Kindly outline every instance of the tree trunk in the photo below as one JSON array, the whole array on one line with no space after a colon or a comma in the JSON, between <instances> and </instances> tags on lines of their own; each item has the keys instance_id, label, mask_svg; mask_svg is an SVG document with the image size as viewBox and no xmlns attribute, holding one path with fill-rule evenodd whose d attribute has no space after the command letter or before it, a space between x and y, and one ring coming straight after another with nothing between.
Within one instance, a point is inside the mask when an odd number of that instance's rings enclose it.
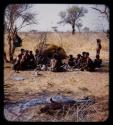
<instances>
[{"instance_id":1,"label":"tree trunk","mask_svg":"<svg viewBox=\"0 0 113 125\"><path fill-rule=\"evenodd\" d=\"M4 50L4 60L6 63L9 62L6 55L6 52Z\"/></svg>"},{"instance_id":2,"label":"tree trunk","mask_svg":"<svg viewBox=\"0 0 113 125\"><path fill-rule=\"evenodd\" d=\"M75 25L72 25L72 35L76 34L75 33Z\"/></svg>"},{"instance_id":3,"label":"tree trunk","mask_svg":"<svg viewBox=\"0 0 113 125\"><path fill-rule=\"evenodd\" d=\"M79 34L80 32L80 28L78 26Z\"/></svg>"},{"instance_id":4,"label":"tree trunk","mask_svg":"<svg viewBox=\"0 0 113 125\"><path fill-rule=\"evenodd\" d=\"M12 61L13 61L14 51L15 53L15 48L16 47L12 46L12 54L11 52L12 57Z\"/></svg>"},{"instance_id":5,"label":"tree trunk","mask_svg":"<svg viewBox=\"0 0 113 125\"><path fill-rule=\"evenodd\" d=\"M9 50L9 59L11 63L13 60L13 56L14 52L15 48L14 50L12 43L13 45L12 41L10 33L8 37Z\"/></svg>"}]
</instances>

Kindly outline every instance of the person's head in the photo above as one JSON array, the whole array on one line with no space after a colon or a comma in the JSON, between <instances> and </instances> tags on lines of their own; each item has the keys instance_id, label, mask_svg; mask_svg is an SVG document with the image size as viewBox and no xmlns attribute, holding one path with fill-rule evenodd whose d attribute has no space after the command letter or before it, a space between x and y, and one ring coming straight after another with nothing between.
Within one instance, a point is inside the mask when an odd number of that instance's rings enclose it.
<instances>
[{"instance_id":1,"label":"person's head","mask_svg":"<svg viewBox=\"0 0 113 125\"><path fill-rule=\"evenodd\" d=\"M100 56L98 55L96 55L96 59L100 59Z\"/></svg>"},{"instance_id":2,"label":"person's head","mask_svg":"<svg viewBox=\"0 0 113 125\"><path fill-rule=\"evenodd\" d=\"M101 41L100 39L97 39L97 42L98 44L102 42Z\"/></svg>"},{"instance_id":3,"label":"person's head","mask_svg":"<svg viewBox=\"0 0 113 125\"><path fill-rule=\"evenodd\" d=\"M27 55L28 54L28 50L25 50L25 53L23 54Z\"/></svg>"},{"instance_id":4,"label":"person's head","mask_svg":"<svg viewBox=\"0 0 113 125\"><path fill-rule=\"evenodd\" d=\"M85 59L86 57L86 52L82 52L82 55Z\"/></svg>"},{"instance_id":5,"label":"person's head","mask_svg":"<svg viewBox=\"0 0 113 125\"><path fill-rule=\"evenodd\" d=\"M30 53L31 54L33 54L31 50Z\"/></svg>"},{"instance_id":6,"label":"person's head","mask_svg":"<svg viewBox=\"0 0 113 125\"><path fill-rule=\"evenodd\" d=\"M73 55L69 55L69 58L73 58Z\"/></svg>"},{"instance_id":7,"label":"person's head","mask_svg":"<svg viewBox=\"0 0 113 125\"><path fill-rule=\"evenodd\" d=\"M77 54L77 58L81 58L81 54Z\"/></svg>"},{"instance_id":8,"label":"person's head","mask_svg":"<svg viewBox=\"0 0 113 125\"><path fill-rule=\"evenodd\" d=\"M22 47L21 52L22 53L26 52L25 51Z\"/></svg>"},{"instance_id":9,"label":"person's head","mask_svg":"<svg viewBox=\"0 0 113 125\"><path fill-rule=\"evenodd\" d=\"M29 50L26 50L26 53L29 54Z\"/></svg>"},{"instance_id":10,"label":"person's head","mask_svg":"<svg viewBox=\"0 0 113 125\"><path fill-rule=\"evenodd\" d=\"M86 56L89 57L89 52L86 52Z\"/></svg>"}]
</instances>

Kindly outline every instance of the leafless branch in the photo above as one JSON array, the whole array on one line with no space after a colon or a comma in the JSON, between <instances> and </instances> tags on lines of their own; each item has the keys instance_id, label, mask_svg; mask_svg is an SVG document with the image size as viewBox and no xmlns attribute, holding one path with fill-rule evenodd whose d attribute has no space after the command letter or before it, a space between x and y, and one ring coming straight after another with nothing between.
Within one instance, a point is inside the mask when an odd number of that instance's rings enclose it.
<instances>
[{"instance_id":1,"label":"leafless branch","mask_svg":"<svg viewBox=\"0 0 113 125\"><path fill-rule=\"evenodd\" d=\"M102 10L96 7L90 7L93 9L97 11L101 14L107 15L106 16L107 20L109 21L109 15L107 11L107 10L108 9L106 5L104 8L104 10Z\"/></svg>"}]
</instances>

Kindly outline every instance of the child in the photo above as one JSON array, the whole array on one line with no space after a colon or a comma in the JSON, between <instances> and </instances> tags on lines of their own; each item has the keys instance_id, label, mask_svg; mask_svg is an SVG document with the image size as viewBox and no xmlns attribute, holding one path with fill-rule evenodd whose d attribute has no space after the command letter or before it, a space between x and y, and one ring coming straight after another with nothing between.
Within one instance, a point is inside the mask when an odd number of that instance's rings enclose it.
<instances>
[{"instance_id":1,"label":"child","mask_svg":"<svg viewBox=\"0 0 113 125\"><path fill-rule=\"evenodd\" d=\"M69 55L69 61L68 62L69 66L73 67L74 65L75 67L75 57L74 59L73 55Z\"/></svg>"},{"instance_id":2,"label":"child","mask_svg":"<svg viewBox=\"0 0 113 125\"><path fill-rule=\"evenodd\" d=\"M100 55L100 51L102 48L101 44L101 40L99 39L97 39L97 44L96 55Z\"/></svg>"}]
</instances>

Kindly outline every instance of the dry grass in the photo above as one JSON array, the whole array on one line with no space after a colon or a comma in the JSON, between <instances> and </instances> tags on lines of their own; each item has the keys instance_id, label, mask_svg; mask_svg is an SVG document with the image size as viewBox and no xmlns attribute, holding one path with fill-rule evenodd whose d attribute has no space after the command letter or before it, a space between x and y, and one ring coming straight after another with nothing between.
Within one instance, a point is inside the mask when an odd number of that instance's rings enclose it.
<instances>
[{"instance_id":1,"label":"dry grass","mask_svg":"<svg viewBox=\"0 0 113 125\"><path fill-rule=\"evenodd\" d=\"M99 38L102 40L102 48L101 57L106 60L109 60L109 41L106 37L106 34L104 33L77 33L74 35L73 35L70 33L60 33L60 35L58 33L48 33L47 36L47 43L54 44L60 46L61 46L61 42L60 37L61 35L62 39L62 45L68 55L71 54L75 55L76 56L77 54L82 52L83 51L88 51L90 52L90 56L93 58L95 57L96 49L96 39ZM32 50L34 51L35 47L38 43L39 36L38 32L37 34L24 34L26 33L22 34L21 32L20 36L21 36L23 40L23 44L22 48L23 48L27 49ZM6 38L5 39L5 49L7 53L8 51L8 46ZM19 52L20 50L20 48L17 48L16 52L15 53L16 56Z\"/></svg>"}]
</instances>

